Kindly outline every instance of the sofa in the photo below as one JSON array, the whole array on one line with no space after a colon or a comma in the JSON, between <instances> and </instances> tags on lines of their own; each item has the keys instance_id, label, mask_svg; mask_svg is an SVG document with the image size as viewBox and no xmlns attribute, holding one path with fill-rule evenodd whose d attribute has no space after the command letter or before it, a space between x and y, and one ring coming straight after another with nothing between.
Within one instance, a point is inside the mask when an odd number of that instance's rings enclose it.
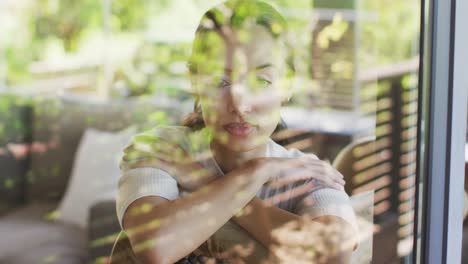
<instances>
[{"instance_id":1,"label":"sofa","mask_svg":"<svg viewBox=\"0 0 468 264\"><path fill-rule=\"evenodd\" d=\"M51 95L45 96L10 93L1 93L0 98L0 235L0 263L105 263L111 251L115 238L120 229L115 213L114 193L101 194L96 184L92 181L86 186L72 187L82 177L94 177L98 179L111 179L106 188L116 189L115 163L113 175L92 175L92 171L80 174L77 164L80 160L90 161L97 174L105 174L98 153L104 151L100 144L113 144L100 142L88 144L87 150L97 152L85 154L86 149L83 145L84 137L93 142L92 136L109 136L112 138L125 132L127 137L119 136L120 144L124 144L132 134L160 123L177 123L191 111L192 104L189 100L182 102L160 96L130 99L112 100L105 102L86 97L66 95ZM61 214L68 211L68 218ZM119 149L120 145L112 148Z\"/></svg>"}]
</instances>

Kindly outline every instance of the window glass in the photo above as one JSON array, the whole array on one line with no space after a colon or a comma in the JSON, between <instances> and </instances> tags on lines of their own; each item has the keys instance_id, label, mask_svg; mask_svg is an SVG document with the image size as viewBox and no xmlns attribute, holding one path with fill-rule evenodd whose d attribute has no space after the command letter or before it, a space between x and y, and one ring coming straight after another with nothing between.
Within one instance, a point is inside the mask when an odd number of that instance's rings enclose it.
<instances>
[{"instance_id":1,"label":"window glass","mask_svg":"<svg viewBox=\"0 0 468 264\"><path fill-rule=\"evenodd\" d=\"M131 261L160 246L167 249L161 257L177 261L186 255L229 260L240 259L250 264L263 261L318 263L344 258L353 263L407 263L411 261L413 249L417 139L419 44L421 1L415 0L298 0L251 1L163 0L75 0L13 1L0 2L0 167L8 173L0 174L0 217L12 222L33 221L10 232L24 231L20 241L30 241L31 253L23 254L23 242L13 246L6 254L13 262L41 258L45 261L62 263L64 259L90 257L95 263L103 263L109 259ZM61 234L60 244L68 245L73 254L54 244L54 234ZM0 245L11 245L7 236L0 239ZM50 244L50 251L38 245Z\"/></svg>"}]
</instances>

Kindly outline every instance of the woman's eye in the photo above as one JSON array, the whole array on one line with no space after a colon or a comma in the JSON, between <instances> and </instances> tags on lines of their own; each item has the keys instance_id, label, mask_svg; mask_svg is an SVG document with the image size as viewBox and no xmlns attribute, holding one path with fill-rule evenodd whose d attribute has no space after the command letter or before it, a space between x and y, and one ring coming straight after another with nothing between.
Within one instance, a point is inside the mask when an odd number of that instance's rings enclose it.
<instances>
[{"instance_id":1,"label":"woman's eye","mask_svg":"<svg viewBox=\"0 0 468 264\"><path fill-rule=\"evenodd\" d=\"M271 85L271 81L270 81L263 77L259 76L258 75L255 79L255 85L254 83L253 87L255 91L259 91L265 88L266 88Z\"/></svg>"},{"instance_id":2,"label":"woman's eye","mask_svg":"<svg viewBox=\"0 0 468 264\"><path fill-rule=\"evenodd\" d=\"M257 77L257 79L258 83L259 83L266 86L270 85L271 83L270 81L262 77Z\"/></svg>"}]
</instances>

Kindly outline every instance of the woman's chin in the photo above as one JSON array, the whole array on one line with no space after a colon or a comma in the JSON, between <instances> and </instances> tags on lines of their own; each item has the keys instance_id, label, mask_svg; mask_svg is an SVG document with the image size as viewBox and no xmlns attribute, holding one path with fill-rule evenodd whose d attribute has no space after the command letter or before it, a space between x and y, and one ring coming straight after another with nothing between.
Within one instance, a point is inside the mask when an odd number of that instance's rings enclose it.
<instances>
[{"instance_id":1,"label":"woman's chin","mask_svg":"<svg viewBox=\"0 0 468 264\"><path fill-rule=\"evenodd\" d=\"M259 136L255 134L256 135L253 134L247 137L239 137L228 134L226 138L220 142L224 147L225 148L231 150L229 151L238 152L246 152L251 151L267 143L265 140L261 140Z\"/></svg>"},{"instance_id":2,"label":"woman's chin","mask_svg":"<svg viewBox=\"0 0 468 264\"><path fill-rule=\"evenodd\" d=\"M252 150L258 147L249 142L237 142L240 140L232 140L231 143L226 145L225 147L234 152L247 152Z\"/></svg>"}]
</instances>

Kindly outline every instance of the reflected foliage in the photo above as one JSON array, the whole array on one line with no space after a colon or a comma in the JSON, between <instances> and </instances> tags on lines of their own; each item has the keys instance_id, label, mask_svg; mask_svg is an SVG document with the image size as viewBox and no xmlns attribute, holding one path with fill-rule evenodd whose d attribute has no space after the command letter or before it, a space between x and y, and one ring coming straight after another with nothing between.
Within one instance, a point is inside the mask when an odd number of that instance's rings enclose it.
<instances>
[{"instance_id":1,"label":"reflected foliage","mask_svg":"<svg viewBox=\"0 0 468 264\"><path fill-rule=\"evenodd\" d=\"M393 225L400 223L392 237L403 240L412 234L411 223L402 215L411 209L414 171L415 149L415 75L407 74L379 82L356 83L357 72L383 64L393 63L413 57L416 47L419 3L412 1L365 1L358 7L337 1L281 0L272 1L287 15L285 22L278 14L269 17L245 2L234 15L218 11L209 14L197 31L199 37L193 45L183 38L175 40L153 39L142 33L148 28L151 18L183 7L174 6L177 1L113 0L106 16L104 1L38 0L19 11L17 28L25 28L19 35L10 29L11 40L0 40L0 51L4 54L7 84L12 85L39 78L56 78L64 74L78 75L84 71L82 66L66 68L60 62L58 69L44 69L39 62L51 62L65 60L70 56L80 57L96 35L126 39L112 42L115 46L135 45L124 55L112 54L109 94L113 100L103 103L84 100L69 100L64 97L36 97L9 95L0 95L0 162L5 171L0 180L0 213L33 201L58 202L66 190L82 135L88 127L115 132L136 123L138 131L147 131L135 136L123 152L123 171L140 166L151 166L163 169L177 179L180 188L188 191L214 191L200 187L213 181L217 177L200 164L208 155L204 152L194 162L180 145L186 144L191 149L201 152L211 141L213 131L203 125L188 135L189 141L181 143L175 133L166 137L154 134L153 127L180 124L186 112L182 103L191 100L194 92L189 74L207 75L209 80L199 83L202 88L232 87L220 77L224 70L224 64L211 60L214 55L224 53L226 40L213 31L228 23L239 32L239 39L248 44L250 35L242 31L251 16L288 50L278 58L287 68L278 86L292 88L296 94L288 104L315 109L358 111L376 116L378 126L375 131L378 151L373 155L362 154L351 166L347 192L354 195L368 189L378 189L376 203L378 220L391 220ZM255 254L263 255L265 263L287 263L292 259L308 263L327 263L329 259L353 248L354 242L349 227L338 221L310 219L307 215L299 220L292 220L269 230L274 244L266 247L231 221L224 227L239 234L228 241L207 240L196 254L210 252L219 259L237 260L239 264ZM119 229L103 234L109 220L103 218L95 222L88 248L103 250L93 254L95 263L106 263L109 247L118 239ZM340 12L327 19L312 17L299 11L328 7L351 8L377 14L377 20L362 18L362 29ZM299 131L277 129L273 136L282 142L295 138L288 148L306 149L317 145L323 135L312 138ZM129 236L158 228L193 211L188 210L168 219L156 219L127 232ZM247 83L256 89L251 94L260 94L272 85L272 80L248 74ZM286 194L303 198L315 186L301 178L292 180L296 189ZM357 220L367 230L362 241L371 241L372 213ZM266 199L266 209L287 201L289 197L278 190L278 195ZM145 204L130 213L142 216L155 210L150 204ZM247 205L234 216L239 218L260 212ZM192 209L199 215L207 215L211 205L205 202ZM90 85L78 85L78 91L96 92L98 82ZM396 92L403 112L399 114L392 99ZM148 240L134 248L146 249L154 245L155 241ZM105 69L100 63L90 71L100 76ZM336 172L330 166L321 164L320 172ZM365 185L377 174L378 186ZM271 183L279 190L290 182ZM155 103L154 99L169 98L165 103ZM89 157L89 162L99 162L101 157ZM361 105L354 105L356 96L363 100ZM57 217L55 212L48 215L48 222ZM257 228L269 227L267 220ZM115 260L126 257L117 252ZM216 220L206 217L207 225ZM201 110L193 114L200 120ZM390 161L402 167L389 166ZM360 87L357 96L353 87ZM181 262L195 258L191 255ZM274 114L264 119L273 120ZM383 227L381 234L389 231ZM361 32L363 39L356 39ZM202 1L194 1L196 7ZM237 198L246 194L241 191ZM375 164L376 170L369 171Z\"/></svg>"}]
</instances>

